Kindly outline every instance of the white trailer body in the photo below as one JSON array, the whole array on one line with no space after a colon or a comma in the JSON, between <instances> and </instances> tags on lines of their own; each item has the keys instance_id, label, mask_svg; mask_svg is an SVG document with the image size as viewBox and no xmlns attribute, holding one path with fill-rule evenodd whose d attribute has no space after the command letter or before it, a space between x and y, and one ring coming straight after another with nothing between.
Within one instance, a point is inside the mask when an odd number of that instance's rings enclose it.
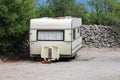
<instances>
[{"instance_id":1,"label":"white trailer body","mask_svg":"<svg viewBox=\"0 0 120 80\"><path fill-rule=\"evenodd\" d=\"M77 53L77 52L82 46L82 38L80 34L80 27L82 23L81 18L40 18L36 19L31 19L30 22L30 56L33 57L38 57L47 58L52 57L50 58L58 59L64 57L74 57Z\"/></svg>"}]
</instances>

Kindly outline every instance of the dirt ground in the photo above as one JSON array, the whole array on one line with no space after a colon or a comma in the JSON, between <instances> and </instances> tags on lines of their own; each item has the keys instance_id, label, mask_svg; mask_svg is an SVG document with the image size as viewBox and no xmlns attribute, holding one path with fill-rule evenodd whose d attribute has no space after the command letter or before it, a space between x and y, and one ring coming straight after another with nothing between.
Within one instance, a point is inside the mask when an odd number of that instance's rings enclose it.
<instances>
[{"instance_id":1,"label":"dirt ground","mask_svg":"<svg viewBox=\"0 0 120 80\"><path fill-rule=\"evenodd\" d=\"M120 80L120 48L105 48L101 49L93 48L82 48L78 53L78 55L76 59L74 59L67 61L60 61L54 62L51 64L42 64L41 62L25 61L18 61L4 62L6 63L0 62L0 80Z\"/></svg>"}]
</instances>

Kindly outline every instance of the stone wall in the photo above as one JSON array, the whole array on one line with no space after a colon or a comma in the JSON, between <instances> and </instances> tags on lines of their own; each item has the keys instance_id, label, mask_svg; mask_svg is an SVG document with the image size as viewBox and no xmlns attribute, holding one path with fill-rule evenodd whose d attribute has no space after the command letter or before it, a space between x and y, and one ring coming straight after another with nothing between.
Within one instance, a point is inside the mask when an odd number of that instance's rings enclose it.
<instances>
[{"instance_id":1,"label":"stone wall","mask_svg":"<svg viewBox=\"0 0 120 80\"><path fill-rule=\"evenodd\" d=\"M81 28L81 34L84 40L85 44L89 46L90 47L105 48L107 48L120 47L120 35L111 29L112 28L108 26L96 25L82 25Z\"/></svg>"}]
</instances>

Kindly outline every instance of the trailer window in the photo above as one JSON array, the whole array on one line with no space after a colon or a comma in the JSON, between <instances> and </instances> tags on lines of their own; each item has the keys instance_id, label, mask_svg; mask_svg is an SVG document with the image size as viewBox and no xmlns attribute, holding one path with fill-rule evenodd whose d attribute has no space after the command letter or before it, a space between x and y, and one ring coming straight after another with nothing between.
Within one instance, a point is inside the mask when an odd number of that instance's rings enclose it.
<instances>
[{"instance_id":1,"label":"trailer window","mask_svg":"<svg viewBox=\"0 0 120 80\"><path fill-rule=\"evenodd\" d=\"M77 30L73 29L73 40L75 40L76 31Z\"/></svg>"},{"instance_id":2,"label":"trailer window","mask_svg":"<svg viewBox=\"0 0 120 80\"><path fill-rule=\"evenodd\" d=\"M44 31L40 30L42 31L38 31L38 38L37 36L38 40L45 41L63 41L64 37L63 36L64 32L63 34L64 31L63 30L59 31L50 31L52 30L48 31Z\"/></svg>"},{"instance_id":3,"label":"trailer window","mask_svg":"<svg viewBox=\"0 0 120 80\"><path fill-rule=\"evenodd\" d=\"M80 31L79 26L77 29L78 34Z\"/></svg>"}]
</instances>

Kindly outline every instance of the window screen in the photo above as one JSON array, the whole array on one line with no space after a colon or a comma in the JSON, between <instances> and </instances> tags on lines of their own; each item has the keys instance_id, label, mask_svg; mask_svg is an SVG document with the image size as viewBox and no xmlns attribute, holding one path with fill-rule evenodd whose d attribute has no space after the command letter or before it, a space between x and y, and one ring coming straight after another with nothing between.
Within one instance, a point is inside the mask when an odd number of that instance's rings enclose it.
<instances>
[{"instance_id":1,"label":"window screen","mask_svg":"<svg viewBox=\"0 0 120 80\"><path fill-rule=\"evenodd\" d=\"M38 40L47 41L63 41L63 31L38 31Z\"/></svg>"}]
</instances>

